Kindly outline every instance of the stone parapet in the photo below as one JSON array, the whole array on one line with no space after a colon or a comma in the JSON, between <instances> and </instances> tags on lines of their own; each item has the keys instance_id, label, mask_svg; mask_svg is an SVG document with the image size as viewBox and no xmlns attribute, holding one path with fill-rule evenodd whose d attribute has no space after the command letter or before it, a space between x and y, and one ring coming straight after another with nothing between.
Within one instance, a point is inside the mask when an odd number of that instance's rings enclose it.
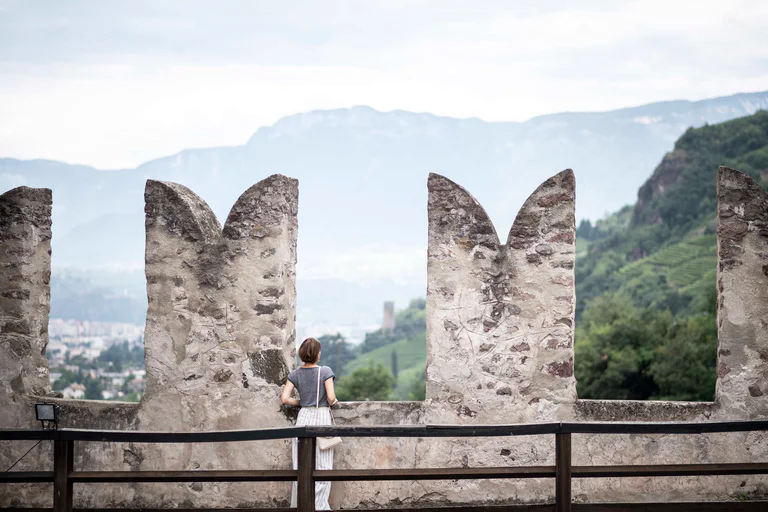
<instances>
[{"instance_id":1,"label":"stone parapet","mask_svg":"<svg viewBox=\"0 0 768 512\"><path fill-rule=\"evenodd\" d=\"M714 403L578 400L574 372L575 175L568 169L545 181L525 202L503 244L481 205L464 188L437 174L428 178L427 396L425 402L358 402L341 404L334 413L339 425L525 423L551 421L691 421L765 418L768 414L768 196L752 179L732 169L721 168L718 177L718 384ZM280 388L295 361L296 269L298 182L276 174L254 185L239 198L222 227L204 201L182 185L149 180L146 187L146 273L149 304L145 337L147 388L141 404L59 400L64 427L185 431L244 429L291 425L296 411L279 405ZM0 196L0 408L0 427L35 427L30 404L51 393L45 352L50 288L51 192L21 187ZM336 468L474 467L554 464L554 436L520 437L443 439L349 438L336 450ZM573 435L574 465L757 462L768 458L768 444L763 433L694 435ZM292 467L289 440L209 445L151 445L82 443L77 449L76 467L83 470L282 469ZM364 482L334 484L330 503L337 508L478 504L535 503L552 500L552 481L527 479L508 486L483 480L455 482ZM75 487L77 507L242 507L287 505L290 485L284 484L133 484ZM760 477L693 478L576 480L573 493L576 501L654 501L719 500L767 493ZM19 484L14 495L0 494L0 506L49 506L50 487ZM37 457L23 460L17 470L44 469L51 464L50 447L41 446ZM23 448L0 443L0 463L12 462Z\"/></svg>"}]
</instances>

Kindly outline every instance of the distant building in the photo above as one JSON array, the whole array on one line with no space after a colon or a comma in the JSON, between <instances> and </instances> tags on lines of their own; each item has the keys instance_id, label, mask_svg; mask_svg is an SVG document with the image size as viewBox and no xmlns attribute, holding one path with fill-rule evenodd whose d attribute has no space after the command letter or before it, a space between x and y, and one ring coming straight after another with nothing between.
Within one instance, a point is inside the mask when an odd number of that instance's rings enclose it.
<instances>
[{"instance_id":1,"label":"distant building","mask_svg":"<svg viewBox=\"0 0 768 512\"><path fill-rule=\"evenodd\" d=\"M143 393L145 385L145 380L143 376L137 376L133 379L127 382L127 386L131 391Z\"/></svg>"},{"instance_id":2,"label":"distant building","mask_svg":"<svg viewBox=\"0 0 768 512\"><path fill-rule=\"evenodd\" d=\"M384 314L383 318L382 331L390 333L393 332L396 325L395 314L395 305L393 301L385 301L384 304Z\"/></svg>"},{"instance_id":3,"label":"distant building","mask_svg":"<svg viewBox=\"0 0 768 512\"><path fill-rule=\"evenodd\" d=\"M114 388L118 388L122 387L125 382L128 371L120 373L118 372L101 372L100 377L107 385Z\"/></svg>"},{"instance_id":4,"label":"distant building","mask_svg":"<svg viewBox=\"0 0 768 512\"><path fill-rule=\"evenodd\" d=\"M85 394L85 386L78 383L74 383L62 390L64 398L71 399L76 399L83 398Z\"/></svg>"}]
</instances>

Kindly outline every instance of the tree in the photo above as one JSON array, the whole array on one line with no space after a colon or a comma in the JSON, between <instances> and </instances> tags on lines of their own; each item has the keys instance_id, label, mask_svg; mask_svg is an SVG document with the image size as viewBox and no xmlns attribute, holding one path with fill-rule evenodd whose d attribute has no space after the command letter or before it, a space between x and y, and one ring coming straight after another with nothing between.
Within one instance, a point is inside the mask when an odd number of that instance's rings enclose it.
<instances>
[{"instance_id":1,"label":"tree","mask_svg":"<svg viewBox=\"0 0 768 512\"><path fill-rule=\"evenodd\" d=\"M657 357L650 367L650 372L659 388L659 398L667 400L685 400L708 401L713 400L716 382L717 327L713 316L709 314L703 314L677 322L670 331L670 337L658 348Z\"/></svg>"},{"instance_id":2,"label":"tree","mask_svg":"<svg viewBox=\"0 0 768 512\"><path fill-rule=\"evenodd\" d=\"M100 366L107 367L116 372L122 372L125 367L132 368L144 368L144 352L141 346L137 346L131 347L128 342L123 342L112 345L105 350L101 352L96 361Z\"/></svg>"},{"instance_id":3,"label":"tree","mask_svg":"<svg viewBox=\"0 0 768 512\"><path fill-rule=\"evenodd\" d=\"M396 334L399 326L396 326L395 331L391 332L385 331L382 329L366 333L363 341L360 345L358 349L361 354L365 354L396 341L399 339Z\"/></svg>"},{"instance_id":4,"label":"tree","mask_svg":"<svg viewBox=\"0 0 768 512\"><path fill-rule=\"evenodd\" d=\"M323 335L318 338L322 346L322 364L331 367L337 377L343 376L345 366L356 357L356 351L354 346L345 340L342 334L338 333L334 335Z\"/></svg>"},{"instance_id":5,"label":"tree","mask_svg":"<svg viewBox=\"0 0 768 512\"><path fill-rule=\"evenodd\" d=\"M396 351L393 350L391 354L391 372L395 380L397 380L398 376L398 357Z\"/></svg>"},{"instance_id":6,"label":"tree","mask_svg":"<svg viewBox=\"0 0 768 512\"><path fill-rule=\"evenodd\" d=\"M713 399L716 379L716 352L717 348L716 305L714 291L703 292L699 305L704 311L687 318L673 319L669 309L641 309L636 307L628 296L619 294L605 294L590 302L577 329L579 333L576 345L576 372L579 394L582 398L691 400L709 401Z\"/></svg>"},{"instance_id":7,"label":"tree","mask_svg":"<svg viewBox=\"0 0 768 512\"><path fill-rule=\"evenodd\" d=\"M78 381L78 375L71 371L64 368L60 369L61 377L53 383L53 391L61 391L68 386L73 383Z\"/></svg>"},{"instance_id":8,"label":"tree","mask_svg":"<svg viewBox=\"0 0 768 512\"><path fill-rule=\"evenodd\" d=\"M90 400L102 400L103 398L102 391L103 393L103 387L101 381L98 377L94 378L87 376L84 382L85 389L85 393L84 398Z\"/></svg>"},{"instance_id":9,"label":"tree","mask_svg":"<svg viewBox=\"0 0 768 512\"><path fill-rule=\"evenodd\" d=\"M121 387L121 391L126 395L130 394L132 392L130 384L136 377L137 376L132 373L126 377Z\"/></svg>"},{"instance_id":10,"label":"tree","mask_svg":"<svg viewBox=\"0 0 768 512\"><path fill-rule=\"evenodd\" d=\"M586 219L582 219L579 225L576 230L576 236L585 240L592 240L593 228L592 224L591 224L590 220Z\"/></svg>"},{"instance_id":11,"label":"tree","mask_svg":"<svg viewBox=\"0 0 768 512\"><path fill-rule=\"evenodd\" d=\"M579 340L575 348L576 373L579 396L585 398L600 398L645 400L658 393L658 386L649 369L656 358L656 349L665 338L672 323L672 316L668 311L640 310L634 306L630 297L619 294L605 294L590 302L582 317Z\"/></svg>"},{"instance_id":12,"label":"tree","mask_svg":"<svg viewBox=\"0 0 768 512\"><path fill-rule=\"evenodd\" d=\"M368 367L359 368L350 375L340 379L336 391L337 397L343 401L357 401L366 400L379 401L391 399L392 393L392 388L395 383L395 379L389 370L379 363L374 364L373 360L371 360Z\"/></svg>"},{"instance_id":13,"label":"tree","mask_svg":"<svg viewBox=\"0 0 768 512\"><path fill-rule=\"evenodd\" d=\"M426 397L426 389L425 374L421 372L418 377L412 381L408 396L409 400L420 401L424 401Z\"/></svg>"}]
</instances>

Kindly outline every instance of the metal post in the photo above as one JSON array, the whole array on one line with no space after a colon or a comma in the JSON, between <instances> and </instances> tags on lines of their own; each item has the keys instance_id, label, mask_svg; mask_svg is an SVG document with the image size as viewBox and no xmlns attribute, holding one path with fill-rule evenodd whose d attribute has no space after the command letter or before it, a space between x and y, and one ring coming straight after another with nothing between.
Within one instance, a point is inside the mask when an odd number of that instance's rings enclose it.
<instances>
[{"instance_id":1,"label":"metal post","mask_svg":"<svg viewBox=\"0 0 768 512\"><path fill-rule=\"evenodd\" d=\"M54 483L53 512L72 512L73 504L73 485L68 475L73 471L73 441L56 439L54 442Z\"/></svg>"},{"instance_id":2,"label":"metal post","mask_svg":"<svg viewBox=\"0 0 768 512\"><path fill-rule=\"evenodd\" d=\"M297 512L315 512L315 482L313 474L315 468L316 446L316 437L300 437L298 440L298 464L297 487Z\"/></svg>"},{"instance_id":3,"label":"metal post","mask_svg":"<svg viewBox=\"0 0 768 512\"><path fill-rule=\"evenodd\" d=\"M571 433L556 434L556 495L555 508L556 512L571 512Z\"/></svg>"}]
</instances>

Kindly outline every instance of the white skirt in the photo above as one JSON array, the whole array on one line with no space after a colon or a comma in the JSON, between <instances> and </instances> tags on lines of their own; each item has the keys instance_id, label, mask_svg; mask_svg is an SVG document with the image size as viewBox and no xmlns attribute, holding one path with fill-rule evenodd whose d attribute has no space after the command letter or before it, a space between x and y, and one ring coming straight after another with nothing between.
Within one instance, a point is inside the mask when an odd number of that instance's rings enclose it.
<instances>
[{"instance_id":1,"label":"white skirt","mask_svg":"<svg viewBox=\"0 0 768 512\"><path fill-rule=\"evenodd\" d=\"M302 407L299 412L296 424L296 426L305 426L309 425L318 426L329 426L333 424L330 409L329 407ZM318 482L315 483L315 506L316 510L331 510L328 501L330 492L331 482ZM325 450L321 450L317 446L316 455L316 469L323 470L328 470L333 469L333 448ZM292 447L293 469L298 470L298 441L295 437L292 441ZM292 488L291 503L291 507L297 507L297 483L294 482Z\"/></svg>"}]
</instances>

